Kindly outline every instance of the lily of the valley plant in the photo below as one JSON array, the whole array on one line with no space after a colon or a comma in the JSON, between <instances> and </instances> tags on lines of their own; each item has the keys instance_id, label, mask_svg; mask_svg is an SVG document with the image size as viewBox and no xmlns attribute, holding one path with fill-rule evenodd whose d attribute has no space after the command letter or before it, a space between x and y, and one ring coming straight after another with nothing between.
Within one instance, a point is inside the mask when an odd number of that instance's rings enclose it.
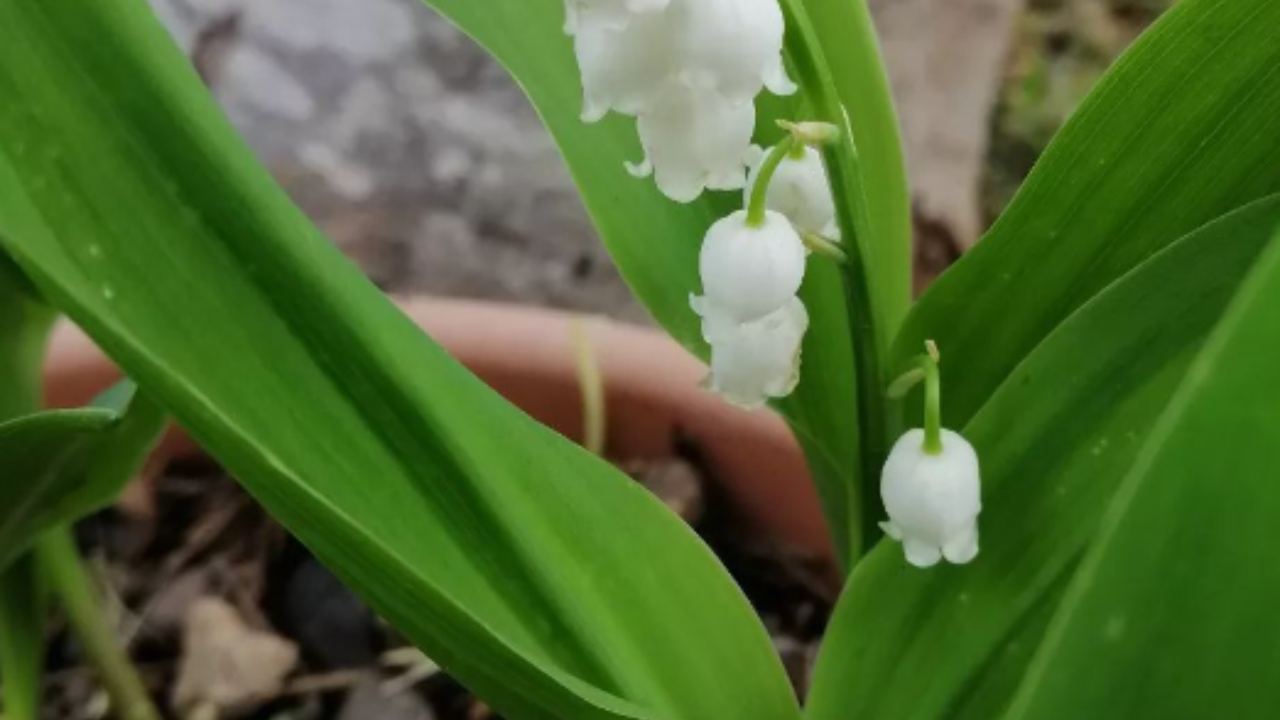
<instances>
[{"instance_id":1,"label":"lily of the valley plant","mask_svg":"<svg viewBox=\"0 0 1280 720\"><path fill-rule=\"evenodd\" d=\"M171 415L311 551L410 640L508 719L615 720L939 718L1267 718L1280 706L1277 543L1280 513L1280 394L1271 378L1280 360L1280 4L1270 0L1181 0L1117 62L1056 138L1018 194L977 247L913 301L910 198L890 94L866 0L428 0L509 68L545 120L619 269L659 323L708 365L705 387L734 405L783 414L805 452L843 586L807 688L793 689L763 625L719 562L681 520L610 465L516 411L427 339L320 235L250 155L142 0L5 0L0 6L0 676L5 720L38 717L43 628L52 605L61 608L121 718L157 718L154 701L115 642L67 527L112 500ZM132 378L87 409L41 410L40 361L56 314L77 322Z\"/></svg>"}]
</instances>

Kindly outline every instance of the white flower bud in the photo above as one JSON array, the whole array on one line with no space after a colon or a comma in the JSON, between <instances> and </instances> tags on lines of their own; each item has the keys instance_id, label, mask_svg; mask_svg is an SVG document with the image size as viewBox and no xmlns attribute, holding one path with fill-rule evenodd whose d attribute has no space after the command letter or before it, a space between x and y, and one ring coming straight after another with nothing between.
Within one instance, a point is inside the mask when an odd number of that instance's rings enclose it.
<instances>
[{"instance_id":1,"label":"white flower bud","mask_svg":"<svg viewBox=\"0 0 1280 720\"><path fill-rule=\"evenodd\" d=\"M638 129L645 156L639 170L633 170L633 174L643 175L652 170L658 188L669 198L678 202L692 202L707 188L718 190L735 190L744 186L746 169L743 160L743 149L749 146L755 122L755 110L752 102L733 103L714 93L700 92L680 82L668 86L638 120Z\"/></svg>"},{"instance_id":2,"label":"white flower bud","mask_svg":"<svg viewBox=\"0 0 1280 720\"><path fill-rule=\"evenodd\" d=\"M701 316L704 339L711 345L711 370L704 384L709 389L722 395L729 402L747 408L756 408L765 404L768 398L788 396L798 382L801 345L809 320L803 303L793 296L779 309L759 319L745 323L739 323L706 297L691 297L691 307Z\"/></svg>"},{"instance_id":3,"label":"white flower bud","mask_svg":"<svg viewBox=\"0 0 1280 720\"><path fill-rule=\"evenodd\" d=\"M811 147L803 147L803 157L795 158L789 154L779 165L769 185L766 197L766 207L787 216L800 234L816 234L829 239L839 239L839 232L835 218L835 208L825 167L819 152ZM744 195L744 202L748 202L750 193L766 154L754 148L751 168Z\"/></svg>"},{"instance_id":4,"label":"white flower bud","mask_svg":"<svg viewBox=\"0 0 1280 720\"><path fill-rule=\"evenodd\" d=\"M942 451L934 456L924 451L924 430L914 428L901 437L893 447L883 469L881 481L881 496L890 519L880 525L889 537L902 541L907 562L918 567L930 567L943 558L953 563L962 564L971 561L978 554L978 534L977 519L981 509L979 463L975 450L961 435L945 429L941 431Z\"/></svg>"},{"instance_id":5,"label":"white flower bud","mask_svg":"<svg viewBox=\"0 0 1280 720\"><path fill-rule=\"evenodd\" d=\"M797 293L805 271L806 251L801 240L785 217L772 211L765 211L763 224L752 228L747 222L747 211L740 210L716 222L707 232L700 252L699 267L705 295L726 316L737 322L756 320L779 309Z\"/></svg>"},{"instance_id":6,"label":"white flower bud","mask_svg":"<svg viewBox=\"0 0 1280 720\"><path fill-rule=\"evenodd\" d=\"M566 13L565 32L572 35L580 31L593 32L599 29L618 30L625 28L633 15L663 11L671 0L566 0Z\"/></svg>"}]
</instances>

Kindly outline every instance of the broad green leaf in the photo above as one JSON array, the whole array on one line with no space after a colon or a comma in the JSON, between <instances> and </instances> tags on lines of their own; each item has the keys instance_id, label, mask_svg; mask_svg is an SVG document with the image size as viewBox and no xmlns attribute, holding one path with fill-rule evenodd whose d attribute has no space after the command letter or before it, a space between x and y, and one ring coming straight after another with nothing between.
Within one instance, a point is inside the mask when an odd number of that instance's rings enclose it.
<instances>
[{"instance_id":1,"label":"broad green leaf","mask_svg":"<svg viewBox=\"0 0 1280 720\"><path fill-rule=\"evenodd\" d=\"M48 411L0 423L0 467L5 468L0 478L0 570L17 558L45 530L83 517L110 503L141 467L164 426L164 413L146 397L135 394L127 381L99 400L95 408Z\"/></svg>"},{"instance_id":2,"label":"broad green leaf","mask_svg":"<svg viewBox=\"0 0 1280 720\"><path fill-rule=\"evenodd\" d=\"M1280 190L1280 41L1280 3L1273 0L1184 0L1167 12L1114 66L1049 147L1025 185L985 238L931 288L911 314L896 347L899 364L918 352L924 338L936 339L945 358L943 373L948 396L944 414L951 427L962 427L1008 374L1059 323L1101 289L1171 241L1234 208Z\"/></svg>"},{"instance_id":3,"label":"broad green leaf","mask_svg":"<svg viewBox=\"0 0 1280 720\"><path fill-rule=\"evenodd\" d=\"M41 705L41 679L44 656L44 594L35 563L26 558L0 571L0 687L3 691L0 700L5 720L39 720Z\"/></svg>"},{"instance_id":4,"label":"broad green leaf","mask_svg":"<svg viewBox=\"0 0 1280 720\"><path fill-rule=\"evenodd\" d=\"M51 504L76 490L84 478L80 473L98 445L99 438L119 420L116 414L106 409L74 409L49 411L0 423L0 467L5 468L0 483L0 570L16 559L29 547L39 533L57 522Z\"/></svg>"},{"instance_id":5,"label":"broad green leaf","mask_svg":"<svg viewBox=\"0 0 1280 720\"><path fill-rule=\"evenodd\" d=\"M999 717L1031 648L1039 642L1048 611L1098 524L1101 513L1203 341L1280 220L1280 198L1270 198L1234 212L1167 247L1081 307L1019 365L963 431L976 447L983 465L984 507L980 522L982 552L972 564L920 570L904 563L900 544L884 541L856 568L837 607L816 668L807 715L812 720L839 720L851 717L899 718Z\"/></svg>"},{"instance_id":6,"label":"broad green leaf","mask_svg":"<svg viewBox=\"0 0 1280 720\"><path fill-rule=\"evenodd\" d=\"M1275 559L1280 513L1280 397L1274 378L1280 359L1280 243L1278 234L1183 381L1109 509L1102 530L1072 583L1010 716L1019 718L1147 717L1160 718L1268 718L1280 707L1280 626L1276 622L1276 598L1280 596L1280 566Z\"/></svg>"},{"instance_id":7,"label":"broad green leaf","mask_svg":"<svg viewBox=\"0 0 1280 720\"><path fill-rule=\"evenodd\" d=\"M784 673L758 618L712 554L676 516L624 475L513 409L422 334L294 208L239 141L141 0L14 0L0 6L0 214L0 241L54 305L68 313L283 523L393 624L508 718L789 718L799 714ZM666 212L695 218L700 210L650 203L630 219L651 229L663 227ZM554 30L557 20L536 17L505 30L514 41ZM561 54L531 57L534 69L562 61Z\"/></svg>"},{"instance_id":8,"label":"broad green leaf","mask_svg":"<svg viewBox=\"0 0 1280 720\"><path fill-rule=\"evenodd\" d=\"M579 120L582 92L571 39L563 33L564 0L424 0L491 52L519 81L558 144L603 241L627 283L657 321L682 344L704 359L707 355L696 315L689 309L688 294L701 291L696 262L703 234L714 220L741 206L741 193L708 193L692 204L678 205L661 196L652 182L628 179L623 163L641 158L634 120L613 115L599 124L586 125ZM819 259L811 260L802 294L812 321L804 344L801 383L791 397L779 404L805 449L838 554L845 554L850 539L859 534L848 508L857 499L848 490L857 486L857 447L850 442L856 433L851 343L840 275ZM758 137L769 141L779 136L772 119L799 111L802 98L762 98Z\"/></svg>"}]
</instances>

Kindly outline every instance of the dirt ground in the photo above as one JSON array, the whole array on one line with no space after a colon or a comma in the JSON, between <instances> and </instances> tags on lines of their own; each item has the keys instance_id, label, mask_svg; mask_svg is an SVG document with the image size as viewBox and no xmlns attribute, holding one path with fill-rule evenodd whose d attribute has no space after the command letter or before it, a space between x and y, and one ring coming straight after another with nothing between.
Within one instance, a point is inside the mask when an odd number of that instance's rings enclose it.
<instances>
[{"instance_id":1,"label":"dirt ground","mask_svg":"<svg viewBox=\"0 0 1280 720\"><path fill-rule=\"evenodd\" d=\"M261 510L234 481L208 459L176 461L131 487L124 502L77 525L79 541L108 599L107 608L148 689L166 717L194 720L243 717L252 720L497 720L497 716L400 637ZM803 694L836 589L814 560L796 556L745 534L706 479L694 454L659 463L621 465L701 533L755 604L796 687ZM77 641L57 621L51 626L44 720L97 720L103 717L105 697L84 665Z\"/></svg>"}]
</instances>

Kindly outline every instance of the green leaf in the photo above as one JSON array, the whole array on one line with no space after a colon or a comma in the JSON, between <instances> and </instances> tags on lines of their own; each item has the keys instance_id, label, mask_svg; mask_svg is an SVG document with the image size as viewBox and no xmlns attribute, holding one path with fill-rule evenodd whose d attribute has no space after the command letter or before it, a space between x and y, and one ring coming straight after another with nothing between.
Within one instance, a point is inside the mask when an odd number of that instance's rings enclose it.
<instances>
[{"instance_id":1,"label":"green leaf","mask_svg":"<svg viewBox=\"0 0 1280 720\"><path fill-rule=\"evenodd\" d=\"M1168 243L1228 211L1280 189L1280 46L1274 30L1280 25L1280 4L1272 0L1188 0L1175 4L1114 66L1047 150L1021 191L984 239L932 287L911 314L896 346L895 371L920 349L923 339L935 338L944 356L945 420L952 427L962 427L1018 363L1065 318L1104 287Z\"/></svg>"},{"instance_id":2,"label":"green leaf","mask_svg":"<svg viewBox=\"0 0 1280 720\"><path fill-rule=\"evenodd\" d=\"M1010 716L1019 718L1146 717L1175 718L1269 718L1280 705L1280 629L1275 620L1276 597L1280 596L1280 567L1275 558L1280 501L1280 411L1274 376L1280 361L1280 233L1234 301L1144 446L1142 454L1109 508L1102 531L1073 582Z\"/></svg>"},{"instance_id":3,"label":"green leaf","mask_svg":"<svg viewBox=\"0 0 1280 720\"><path fill-rule=\"evenodd\" d=\"M849 118L858 152L858 168L870 223L868 273L877 310L888 337L892 337L911 303L912 292L912 211L898 120L893 103L888 77L867 0L801 0L814 29L841 102Z\"/></svg>"},{"instance_id":4,"label":"green leaf","mask_svg":"<svg viewBox=\"0 0 1280 720\"><path fill-rule=\"evenodd\" d=\"M0 486L0 569L16 559L28 548L40 532L58 523L53 504L77 490L83 479L81 472L97 447L100 437L117 422L118 416L111 411L99 409L52 410L0 423L0 464L5 470Z\"/></svg>"},{"instance_id":5,"label":"green leaf","mask_svg":"<svg viewBox=\"0 0 1280 720\"><path fill-rule=\"evenodd\" d=\"M41 683L44 654L45 607L43 587L34 562L27 558L0 571L0 685L3 691L2 702L4 720L36 720L40 717Z\"/></svg>"},{"instance_id":6,"label":"green leaf","mask_svg":"<svg viewBox=\"0 0 1280 720\"><path fill-rule=\"evenodd\" d=\"M972 564L921 570L905 564L899 543L883 541L855 570L836 609L817 664L806 715L812 720L878 717L893 718L998 717L1046 623L1047 615L1098 523L1102 511L1198 349L1280 220L1280 197L1272 197L1231 214L1174 243L1085 304L1051 334L1011 374L963 432L976 446L983 465L984 490L980 554Z\"/></svg>"},{"instance_id":7,"label":"green leaf","mask_svg":"<svg viewBox=\"0 0 1280 720\"><path fill-rule=\"evenodd\" d=\"M120 383L96 408L48 411L0 423L0 466L6 469L0 480L0 570L17 558L45 530L80 518L110 503L141 467L164 426L164 413L145 397L133 393L129 383Z\"/></svg>"},{"instance_id":8,"label":"green leaf","mask_svg":"<svg viewBox=\"0 0 1280 720\"><path fill-rule=\"evenodd\" d=\"M293 207L230 129L184 59L140 0L15 0L0 7L0 241L51 301L79 324L324 562L425 651L509 718L784 719L798 714L793 694L762 625L718 561L686 525L628 477L515 410L423 335ZM650 202L613 222L635 221L629 232L663 231L671 217L697 218L703 209ZM578 168L580 178L621 190L616 199L597 191L596 207L628 207L629 193L653 192L642 183L616 183L613 163ZM507 40L558 35L557 19L534 16L506 27ZM684 245L659 233L629 252L662 256ZM565 60L563 51L530 57L532 78ZM566 103L578 102L566 84L543 88ZM671 269L638 284L671 282ZM616 123L584 131L608 138ZM467 6L473 19L500 10ZM606 157L617 148L607 143L595 151Z\"/></svg>"},{"instance_id":9,"label":"green leaf","mask_svg":"<svg viewBox=\"0 0 1280 720\"><path fill-rule=\"evenodd\" d=\"M605 245L629 286L661 325L692 352L706 359L708 350L701 337L698 319L688 306L689 293L701 292L696 263L703 235L713 221L741 206L741 193L708 193L694 203L679 206L661 195L652 182L627 179L623 163L641 157L634 120L613 115L598 124L586 125L579 119L582 91L571 39L562 32L564 0L424 0L490 51L521 84L558 144ZM812 322L804 343L801 381L792 396L778 404L805 449L838 555L846 559L852 538L858 537L858 498L849 490L858 486L856 429L851 342L840 275L821 259L811 260L802 292ZM778 137L773 118L796 112L803 98L761 98L758 128L762 141Z\"/></svg>"}]
</instances>

